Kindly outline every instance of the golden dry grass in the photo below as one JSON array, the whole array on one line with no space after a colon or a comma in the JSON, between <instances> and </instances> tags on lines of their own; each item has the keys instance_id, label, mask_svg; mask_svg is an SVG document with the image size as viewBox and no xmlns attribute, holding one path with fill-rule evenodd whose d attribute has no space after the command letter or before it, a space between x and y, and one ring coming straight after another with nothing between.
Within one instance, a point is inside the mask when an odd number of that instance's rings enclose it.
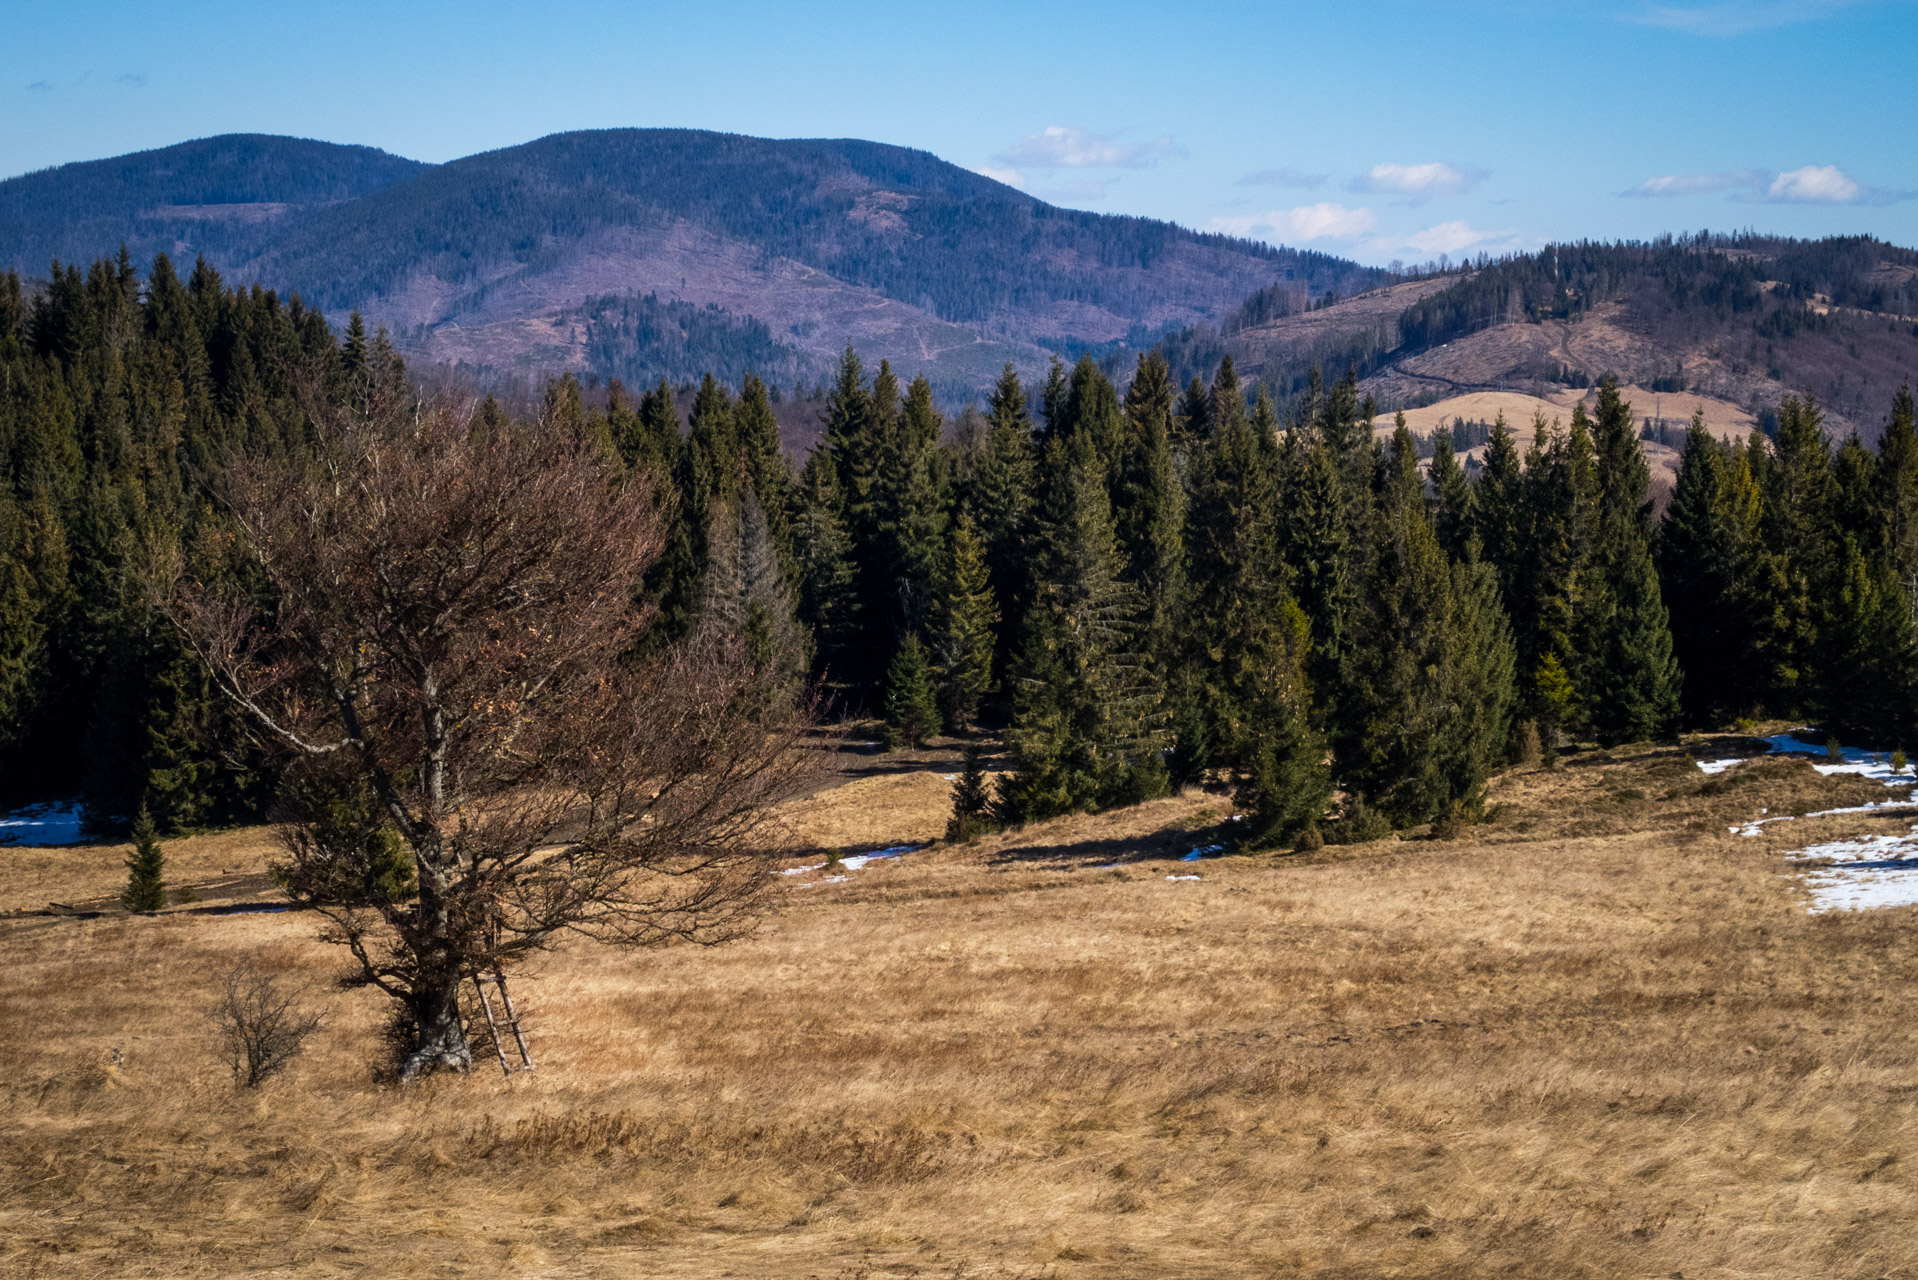
<instances>
[{"instance_id":1,"label":"golden dry grass","mask_svg":"<svg viewBox=\"0 0 1918 1280\"><path fill-rule=\"evenodd\" d=\"M0 919L0 1272L13 1276L1271 1276L1900 1276L1917 1272L1918 967L1908 910L1810 917L1780 851L1833 833L1846 819L1807 819L1738 839L1725 826L1753 815L1851 804L1868 784L1769 761L1708 781L1672 750L1639 749L1501 780L1502 818L1459 842L1384 842L1312 856L1209 859L1196 883L1165 879L1228 806L1201 793L873 864L842 883L795 890L756 940L720 949L626 954L578 948L551 957L521 982L539 1072L507 1082L486 1070L402 1092L370 1076L375 1002L332 993L333 1024L293 1073L254 1096L234 1093L196 1020L221 970L248 953L284 974L317 978L338 966L302 914ZM815 796L820 845L880 844L929 832L944 798L920 770ZM8 907L105 897L119 884L119 850L2 851ZM178 841L169 853L210 902L259 896L260 832Z\"/></svg>"}]
</instances>

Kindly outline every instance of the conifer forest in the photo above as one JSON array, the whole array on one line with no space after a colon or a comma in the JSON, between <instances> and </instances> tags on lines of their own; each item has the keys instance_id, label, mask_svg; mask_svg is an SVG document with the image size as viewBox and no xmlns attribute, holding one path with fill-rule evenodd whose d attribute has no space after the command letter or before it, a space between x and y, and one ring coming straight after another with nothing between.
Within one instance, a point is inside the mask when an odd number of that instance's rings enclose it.
<instances>
[{"instance_id":1,"label":"conifer forest","mask_svg":"<svg viewBox=\"0 0 1918 1280\"><path fill-rule=\"evenodd\" d=\"M1877 443L1830 442L1813 398L1786 397L1773 432L1726 444L1694 421L1667 509L1655 512L1634 409L1607 379L1592 411L1540 424L1522 453L1502 420L1470 467L1442 429L1429 441L1387 426L1350 371L1327 370L1281 408L1223 358L1209 378L1177 386L1161 353L1147 352L1118 384L1089 356L1027 386L1009 365L981 410L944 414L929 382L866 366L849 346L822 398L823 441L802 459L784 453L767 383L702 378L682 422L674 386L589 391L569 376L550 381L527 426L591 444L611 487L646 482L669 530L664 551L631 589L658 613L652 644L718 625L750 644L769 680L819 687L831 714L883 716L893 746L946 734L1003 744L997 785L971 788L969 830L1131 805L1197 783L1231 788L1246 850L1351 842L1426 822L1466 826L1482 817L1487 779L1508 762L1764 717L1797 716L1885 750L1918 743L1918 438L1909 390L1898 393ZM389 341L258 286L236 290L203 262L184 278L164 255L143 272L125 256L59 267L32 297L15 274L0 277L0 772L10 802L77 794L97 830L121 832L142 812L164 833L260 819L273 808L277 769L153 601L154 575L176 562L244 586L252 573L208 481L236 457L299 458L313 447L314 412L369 413L420 396ZM510 411L487 399L474 421L504 427Z\"/></svg>"}]
</instances>

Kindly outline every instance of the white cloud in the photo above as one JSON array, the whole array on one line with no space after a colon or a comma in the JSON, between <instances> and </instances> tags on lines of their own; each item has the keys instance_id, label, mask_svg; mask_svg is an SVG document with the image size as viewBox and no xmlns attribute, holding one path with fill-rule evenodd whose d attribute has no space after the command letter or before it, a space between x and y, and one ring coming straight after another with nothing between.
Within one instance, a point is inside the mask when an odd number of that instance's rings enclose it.
<instances>
[{"instance_id":1,"label":"white cloud","mask_svg":"<svg viewBox=\"0 0 1918 1280\"><path fill-rule=\"evenodd\" d=\"M1122 142L1114 135L1096 134L1075 126L1051 125L996 156L995 160L1007 165L1041 169L1093 167L1144 168L1184 154L1183 149L1168 135L1141 142Z\"/></svg>"},{"instance_id":2,"label":"white cloud","mask_svg":"<svg viewBox=\"0 0 1918 1280\"><path fill-rule=\"evenodd\" d=\"M1026 176L1016 169L987 167L976 168L976 173L1007 185L1022 189L1026 187L1027 181Z\"/></svg>"},{"instance_id":3,"label":"white cloud","mask_svg":"<svg viewBox=\"0 0 1918 1280\"><path fill-rule=\"evenodd\" d=\"M1645 25L1657 26L1703 36L1731 37L1824 18L1857 5L1862 0L1720 0L1716 3L1681 5L1650 5L1627 19Z\"/></svg>"},{"instance_id":4,"label":"white cloud","mask_svg":"<svg viewBox=\"0 0 1918 1280\"><path fill-rule=\"evenodd\" d=\"M1835 166L1808 166L1780 173L1766 189L1765 199L1776 202L1853 203L1867 196L1867 189Z\"/></svg>"},{"instance_id":5,"label":"white cloud","mask_svg":"<svg viewBox=\"0 0 1918 1280\"><path fill-rule=\"evenodd\" d=\"M1232 235L1253 236L1270 240L1301 242L1319 239L1354 239L1371 231L1376 226L1376 217L1370 208L1351 209L1336 203L1322 202L1286 210L1252 214L1214 217L1210 220L1213 228Z\"/></svg>"},{"instance_id":6,"label":"white cloud","mask_svg":"<svg viewBox=\"0 0 1918 1280\"><path fill-rule=\"evenodd\" d=\"M1387 162L1378 164L1352 181L1351 190L1374 193L1402 195L1415 198L1469 191L1486 176L1482 170L1462 169L1443 162L1404 164Z\"/></svg>"},{"instance_id":7,"label":"white cloud","mask_svg":"<svg viewBox=\"0 0 1918 1280\"><path fill-rule=\"evenodd\" d=\"M1914 193L1879 190L1866 185L1832 165L1810 165L1777 174L1769 170L1743 169L1713 173L1667 175L1648 179L1621 194L1630 197L1678 197L1727 192L1729 200L1767 203L1884 204L1911 198Z\"/></svg>"},{"instance_id":8,"label":"white cloud","mask_svg":"<svg viewBox=\"0 0 1918 1280\"><path fill-rule=\"evenodd\" d=\"M1057 182L1032 189L1034 194L1054 203L1067 203L1104 200L1117 180L1082 178L1073 180Z\"/></svg>"},{"instance_id":9,"label":"white cloud","mask_svg":"<svg viewBox=\"0 0 1918 1280\"><path fill-rule=\"evenodd\" d=\"M1406 236L1400 242L1404 248L1424 255L1453 254L1469 249L1484 248L1496 245L1502 246L1516 238L1516 233L1510 230L1490 231L1474 229L1464 222L1453 220L1439 223Z\"/></svg>"},{"instance_id":10,"label":"white cloud","mask_svg":"<svg viewBox=\"0 0 1918 1280\"><path fill-rule=\"evenodd\" d=\"M1307 173L1289 168L1263 170L1248 174L1239 180L1238 186L1257 186L1266 185L1297 189L1314 189L1324 184L1330 175Z\"/></svg>"},{"instance_id":11,"label":"white cloud","mask_svg":"<svg viewBox=\"0 0 1918 1280\"><path fill-rule=\"evenodd\" d=\"M1634 197L1675 197L1710 193L1727 190L1759 191L1773 178L1768 171L1753 169L1741 169L1702 174L1666 175L1648 179L1622 194Z\"/></svg>"}]
</instances>

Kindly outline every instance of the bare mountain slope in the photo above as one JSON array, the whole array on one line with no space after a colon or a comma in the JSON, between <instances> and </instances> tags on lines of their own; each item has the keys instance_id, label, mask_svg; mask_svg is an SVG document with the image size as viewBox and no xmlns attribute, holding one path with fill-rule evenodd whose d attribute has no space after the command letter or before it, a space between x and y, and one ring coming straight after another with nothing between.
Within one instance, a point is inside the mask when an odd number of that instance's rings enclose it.
<instances>
[{"instance_id":1,"label":"bare mountain slope","mask_svg":"<svg viewBox=\"0 0 1918 1280\"><path fill-rule=\"evenodd\" d=\"M528 373L567 365L610 374L692 376L707 368L734 376L748 367L797 376L819 373L846 342L954 388L984 386L1006 360L1036 371L1051 347L1141 339L1179 326L1220 323L1246 296L1283 281L1315 295L1373 287L1383 274L1344 260L1190 231L1169 223L1061 209L920 151L855 140L770 140L699 131L626 129L561 134L431 167L362 149L250 136L216 139L0 182L0 264L37 274L51 255L87 259L126 243L138 255L203 253L224 272L298 293L332 314L355 308L391 326L413 356ZM631 323L608 325L609 308Z\"/></svg>"},{"instance_id":2,"label":"bare mountain slope","mask_svg":"<svg viewBox=\"0 0 1918 1280\"><path fill-rule=\"evenodd\" d=\"M1874 435L1899 384L1918 377L1918 252L1859 237L1810 242L1753 237L1703 237L1650 244L1561 246L1446 277L1404 283L1240 330L1223 341L1246 372L1261 375L1282 392L1300 385L1310 364L1319 363L1334 376L1349 363L1359 367L1365 388L1385 407L1424 405L1475 392L1513 392L1548 398L1613 372L1649 395L1727 403L1762 421L1785 393L1810 391L1820 399L1833 432Z\"/></svg>"}]
</instances>

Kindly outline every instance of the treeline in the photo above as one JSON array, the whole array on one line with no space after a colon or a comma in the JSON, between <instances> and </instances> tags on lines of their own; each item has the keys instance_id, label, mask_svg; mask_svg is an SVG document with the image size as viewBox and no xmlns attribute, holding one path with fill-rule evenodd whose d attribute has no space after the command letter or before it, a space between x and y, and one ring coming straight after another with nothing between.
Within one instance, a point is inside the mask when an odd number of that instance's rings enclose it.
<instances>
[{"instance_id":1,"label":"treeline","mask_svg":"<svg viewBox=\"0 0 1918 1280\"><path fill-rule=\"evenodd\" d=\"M1912 601L1918 594L1918 458L1909 395L1899 398L1879 451L1827 444L1810 401L1786 400L1777 437L1721 446L1694 425L1669 517L1655 524L1634 413L1611 380L1564 425L1539 423L1524 452L1501 420L1484 433L1482 463L1467 473L1451 430L1379 437L1353 371L1329 387L1313 375L1282 419L1266 386L1242 386L1230 359L1180 387L1160 354L1140 356L1124 394L1090 357L1029 390L1008 367L979 413L946 423L928 382L867 368L849 348L818 408L826 435L800 467L782 452L773 391L751 373L734 390L709 374L686 404L664 380L635 398L615 382L596 406L570 376L547 386L538 425L595 441L612 477L650 486L671 536L639 590L659 612L661 641L711 624L750 638L770 687L813 675L846 710L882 714L895 744L991 729L1006 743L1009 767L973 819L1011 823L1140 801L1195 780L1229 784L1247 815L1243 839L1253 846L1360 838L1393 826L1474 821L1488 776L1507 761L1584 742L1621 743L1758 714L1815 716L1884 745L1908 745L1914 723ZM14 799L80 792L103 821L147 810L172 828L258 816L276 781L223 711L199 666L147 607L146 583L174 560L245 576L203 483L231 449L296 456L312 444L314 405L364 410L410 393L398 357L354 321L337 342L318 314L263 290L230 291L203 264L183 283L162 257L144 286L125 260L61 270L30 304L9 276L0 293L0 773ZM505 421L489 400L479 428Z\"/></svg>"},{"instance_id":2,"label":"treeline","mask_svg":"<svg viewBox=\"0 0 1918 1280\"><path fill-rule=\"evenodd\" d=\"M1883 746L1911 746L1918 723L1918 637L1914 637L1914 602L1918 602L1918 445L1911 392L1900 390L1875 453L1853 436L1834 450L1811 399L1786 398L1779 410L1775 437L1724 445L1693 422L1659 543L1660 566L1671 603L1675 650L1686 671L1684 707L1694 722L1711 723L1760 710L1821 718L1835 731Z\"/></svg>"},{"instance_id":3,"label":"treeline","mask_svg":"<svg viewBox=\"0 0 1918 1280\"><path fill-rule=\"evenodd\" d=\"M367 400L404 393L404 369L391 348L354 325L338 344L320 314L264 289L232 290L202 262L184 282L161 255L143 284L125 253L88 269L55 263L48 285L29 301L16 274L0 275L0 790L9 801L83 793L90 814L110 824L147 807L164 827L200 825L258 816L271 797L273 780L236 726L230 724L198 663L148 605L150 579L179 556L214 565L226 554L227 533L204 497L204 479L231 449L294 457L309 447L311 425L304 407L315 397Z\"/></svg>"},{"instance_id":4,"label":"treeline","mask_svg":"<svg viewBox=\"0 0 1918 1280\"><path fill-rule=\"evenodd\" d=\"M736 385L751 371L767 379L787 383L823 374L827 363L776 339L767 325L755 317L725 311L713 303L702 306L648 295L608 295L588 299L577 312L585 327L586 365L602 377L643 385L661 377L675 383L695 381L708 372L730 385Z\"/></svg>"},{"instance_id":5,"label":"treeline","mask_svg":"<svg viewBox=\"0 0 1918 1280\"><path fill-rule=\"evenodd\" d=\"M1380 827L1475 818L1487 777L1535 734L1547 752L1573 737L1622 742L1664 732L1676 722L1680 681L1653 557L1647 474L1629 407L1609 385L1592 420L1579 410L1568 430L1545 431L1525 460L1498 427L1483 481L1472 485L1442 432L1427 480L1409 430L1381 443L1353 379L1309 387L1298 413L1282 424L1262 388L1249 400L1228 358L1210 383L1175 387L1161 356L1143 356L1124 397L1091 359L1054 367L1031 414L1027 390L1009 368L989 399L984 430L949 440L924 380L902 387L884 363L871 378L849 351L827 405L825 440L795 479L768 462L755 387L730 408L716 384L705 387L678 468L685 545L661 592L690 624L702 602L740 600L739 547L762 545L746 562L781 565L789 590L766 574L747 602L770 619L789 598L811 644L810 662L853 702L883 711L895 743L917 743L939 729L1001 724L1012 766L991 797L992 817L1008 823L1139 801L1203 778L1229 780L1248 815L1244 838L1255 846L1377 833Z\"/></svg>"}]
</instances>

